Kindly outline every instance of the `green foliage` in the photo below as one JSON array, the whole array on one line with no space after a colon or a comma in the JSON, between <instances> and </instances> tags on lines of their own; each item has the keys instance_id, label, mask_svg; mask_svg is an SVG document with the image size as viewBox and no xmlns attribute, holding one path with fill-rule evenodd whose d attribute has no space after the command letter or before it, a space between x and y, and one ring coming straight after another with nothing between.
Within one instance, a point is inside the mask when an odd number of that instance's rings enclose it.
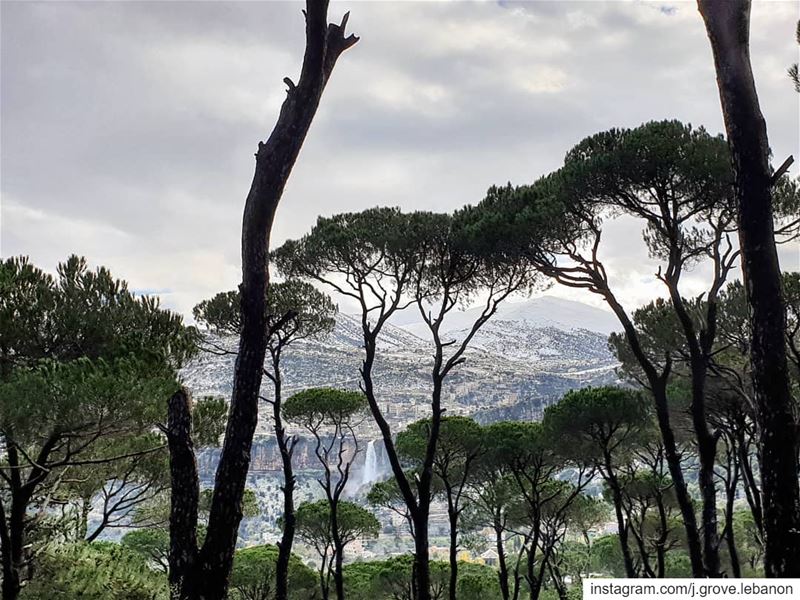
<instances>
[{"instance_id":1,"label":"green foliage","mask_svg":"<svg viewBox=\"0 0 800 600\"><path fill-rule=\"evenodd\" d=\"M497 575L494 569L480 564L461 562L459 565L459 570L457 582L457 598L460 600L488 600L501 597L501 594Z\"/></svg>"},{"instance_id":2,"label":"green foliage","mask_svg":"<svg viewBox=\"0 0 800 600\"><path fill-rule=\"evenodd\" d=\"M224 398L207 396L195 401L192 411L192 431L195 445L204 447L218 446L221 438L224 433L227 422L228 404Z\"/></svg>"},{"instance_id":3,"label":"green foliage","mask_svg":"<svg viewBox=\"0 0 800 600\"><path fill-rule=\"evenodd\" d=\"M331 518L331 509L327 499L314 502L305 502L298 507L296 512L297 534L303 540L317 548L323 548L332 544ZM337 515L339 534L344 545L362 537L377 537L380 531L380 524L371 512L352 502L340 501L337 508Z\"/></svg>"},{"instance_id":4,"label":"green foliage","mask_svg":"<svg viewBox=\"0 0 800 600\"><path fill-rule=\"evenodd\" d=\"M95 542L91 544L81 543L58 546L40 556L34 578L23 589L20 600L72 600L77 597L92 600L165 600L169 597L166 576L149 568L146 559L128 547L108 542Z\"/></svg>"},{"instance_id":5,"label":"green foliage","mask_svg":"<svg viewBox=\"0 0 800 600\"><path fill-rule=\"evenodd\" d=\"M274 593L278 550L274 545L243 548L236 551L231 575L230 590L231 600L272 600ZM288 582L289 596L290 600L311 600L317 597L317 578L313 571L303 564L297 556L292 555L289 561Z\"/></svg>"},{"instance_id":6,"label":"green foliage","mask_svg":"<svg viewBox=\"0 0 800 600\"><path fill-rule=\"evenodd\" d=\"M667 356L679 360L688 354L686 339L679 320L671 302L661 297L633 311L632 320L635 327L640 345L649 360L654 364L662 364ZM640 363L633 353L624 333L612 333L609 338L609 347L621 364L620 371L628 377L640 380L644 379ZM704 326L705 303L698 299L685 301L689 313L694 319L696 330L701 330Z\"/></svg>"},{"instance_id":7,"label":"green foliage","mask_svg":"<svg viewBox=\"0 0 800 600\"><path fill-rule=\"evenodd\" d=\"M480 426L471 418L459 416L441 418L436 454L434 460L441 475L447 476L446 471L460 469L468 457L473 457L480 453L483 440L483 433ZM397 452L408 460L415 464L421 464L424 459L430 435L431 425L431 419L423 419L410 424L406 429L398 434L396 444Z\"/></svg>"},{"instance_id":8,"label":"green foliage","mask_svg":"<svg viewBox=\"0 0 800 600\"><path fill-rule=\"evenodd\" d=\"M101 527L118 525L141 503L151 502L165 487L163 439L153 433L164 417L165 401L177 388L177 372L196 351L197 331L184 326L181 316L161 308L156 298L134 295L123 281L114 279L106 268L89 269L84 259L72 256L51 276L30 264L26 258L10 258L0 262L0 428L4 457L0 464L4 492L10 491L11 507L5 514L28 514L31 506L46 501L63 503L66 517L73 510L77 518L58 520L44 510L39 518L7 519L13 538L22 540L32 561L54 541L98 534L100 530L86 532L86 518L92 498L99 493L105 501ZM55 564L61 555L51 554L48 560Z\"/></svg>"},{"instance_id":9,"label":"green foliage","mask_svg":"<svg viewBox=\"0 0 800 600\"><path fill-rule=\"evenodd\" d=\"M240 315L240 295L238 290L217 293L211 298L202 301L193 308L193 316L198 323L218 333L238 334L241 328Z\"/></svg>"},{"instance_id":10,"label":"green foliage","mask_svg":"<svg viewBox=\"0 0 800 600\"><path fill-rule=\"evenodd\" d=\"M366 409L367 405L365 396L359 392L329 388L310 388L297 393L286 400L283 405L283 413L285 418L296 423L345 423L355 416L362 414Z\"/></svg>"},{"instance_id":11,"label":"green foliage","mask_svg":"<svg viewBox=\"0 0 800 600\"><path fill-rule=\"evenodd\" d=\"M359 213L345 213L327 217L319 217L311 232L298 241L288 241L270 255L280 273L288 277L320 277L328 272L365 273L372 273L374 265L388 273L392 267L401 271L417 262L418 250L416 242L425 213L403 213L397 208L380 207L366 210Z\"/></svg>"},{"instance_id":12,"label":"green foliage","mask_svg":"<svg viewBox=\"0 0 800 600\"><path fill-rule=\"evenodd\" d=\"M269 288L267 299L270 326L276 324L287 314L294 315L289 319L285 320L274 334L286 342L327 334L335 324L334 317L338 309L329 296L321 292L310 284L296 279L290 279L283 282L272 283ZM220 292L210 299L204 300L193 308L193 315L198 322L216 333L238 334L240 330L240 295L238 291Z\"/></svg>"},{"instance_id":13,"label":"green foliage","mask_svg":"<svg viewBox=\"0 0 800 600\"><path fill-rule=\"evenodd\" d=\"M168 560L170 539L168 531L162 528L146 528L128 532L121 538L121 545L143 557L153 566L162 570L166 573L168 570Z\"/></svg>"},{"instance_id":14,"label":"green foliage","mask_svg":"<svg viewBox=\"0 0 800 600\"><path fill-rule=\"evenodd\" d=\"M592 572L599 573L612 577L625 577L626 574L622 552L618 536L616 534L600 536L592 542L590 555L591 557L590 563Z\"/></svg>"},{"instance_id":15,"label":"green foliage","mask_svg":"<svg viewBox=\"0 0 800 600\"><path fill-rule=\"evenodd\" d=\"M602 500L582 494L580 494L570 506L568 512L568 519L570 528L575 532L588 537L588 531L608 521L611 515L611 510L609 505Z\"/></svg>"},{"instance_id":16,"label":"green foliage","mask_svg":"<svg viewBox=\"0 0 800 600\"><path fill-rule=\"evenodd\" d=\"M176 388L175 380L167 373L156 374L147 363L132 357L108 362L102 359L92 360L81 358L68 362L42 361L35 367L15 371L7 381L0 384L0 391L3 401L0 405L0 425L6 433L12 430L15 442L27 446L42 444L51 436L73 435L89 440L94 436L125 431L128 435L132 430L141 433L151 428L163 415L164 401ZM65 448L60 457L70 453Z\"/></svg>"},{"instance_id":17,"label":"green foliage","mask_svg":"<svg viewBox=\"0 0 800 600\"><path fill-rule=\"evenodd\" d=\"M555 457L552 451L552 444L547 432L541 423L504 421L491 424L484 429L485 462L504 465L510 470L523 470L532 466L540 465L544 462L554 461Z\"/></svg>"},{"instance_id":18,"label":"green foliage","mask_svg":"<svg viewBox=\"0 0 800 600\"><path fill-rule=\"evenodd\" d=\"M349 564L344 567L345 587L347 598L351 600L413 600L412 576L413 560L412 555L401 555L384 560ZM449 568L447 563L440 561L430 561L431 597L442 600L447 596L449 577Z\"/></svg>"},{"instance_id":19,"label":"green foliage","mask_svg":"<svg viewBox=\"0 0 800 600\"><path fill-rule=\"evenodd\" d=\"M630 449L632 445L639 445L651 431L652 419L648 402L639 392L624 388L607 386L594 388L590 387L568 392L560 401L545 410L543 425L561 453L603 464L605 455L618 457Z\"/></svg>"},{"instance_id":20,"label":"green foliage","mask_svg":"<svg viewBox=\"0 0 800 600\"><path fill-rule=\"evenodd\" d=\"M177 369L196 351L196 333L193 329L184 327L180 315L160 308L158 300L147 296L135 296L124 281L114 279L103 266L91 272L83 258L71 256L66 262L59 264L55 278L35 267L24 257L10 258L0 262L0 338L2 342L3 377L8 374L7 368L30 365L41 359L67 361L83 358L112 360L132 355Z\"/></svg>"},{"instance_id":21,"label":"green foliage","mask_svg":"<svg viewBox=\"0 0 800 600\"><path fill-rule=\"evenodd\" d=\"M603 268L593 261L600 238L603 218L626 214L641 219L645 228L643 234L652 257L667 258L674 241L678 242L682 267L705 257L705 249L714 239L708 233L711 220L725 228L732 228L733 214L732 172L727 145L721 136L711 136L703 129L673 121L648 122L634 129L612 129L586 138L568 152L562 168L530 185L492 187L478 207L465 209L461 217L474 244L481 245L485 252L502 256L526 258L545 274L564 284L597 292L605 285ZM580 263L577 270L557 264L557 256Z\"/></svg>"},{"instance_id":22,"label":"green foliage","mask_svg":"<svg viewBox=\"0 0 800 600\"><path fill-rule=\"evenodd\" d=\"M374 483L367 494L367 500L370 505L378 507L387 508L400 505L404 503L402 494L395 478L392 477L388 479ZM409 473L406 478L413 481L413 474Z\"/></svg>"},{"instance_id":23,"label":"green foliage","mask_svg":"<svg viewBox=\"0 0 800 600\"><path fill-rule=\"evenodd\" d=\"M482 250L468 231L463 228L465 220L457 216L427 212L402 213L398 208L375 208L356 213L347 213L319 218L311 232L299 240L289 241L271 255L279 271L288 277L298 277L326 282L339 291L362 300L367 311L380 310L376 315L386 316L397 308L401 297L406 294L418 302L430 301L446 297L444 312L466 302L480 290L494 285L493 292L504 294L511 290L527 288L533 281L533 276L519 261L499 260ZM344 283L335 279L334 274L344 277ZM380 327L384 321L380 320L371 326Z\"/></svg>"}]
</instances>

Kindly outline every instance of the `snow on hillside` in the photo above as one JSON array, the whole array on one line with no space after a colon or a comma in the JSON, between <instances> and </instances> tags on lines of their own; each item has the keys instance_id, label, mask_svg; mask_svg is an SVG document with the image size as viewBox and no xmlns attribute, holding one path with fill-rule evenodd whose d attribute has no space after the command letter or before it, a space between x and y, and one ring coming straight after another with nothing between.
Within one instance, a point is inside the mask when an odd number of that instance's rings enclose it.
<instances>
[{"instance_id":1,"label":"snow on hillside","mask_svg":"<svg viewBox=\"0 0 800 600\"><path fill-rule=\"evenodd\" d=\"M539 328L553 328L565 331L582 329L607 335L620 329L619 322L611 312L582 303L548 295L519 301L510 301L500 304L496 313L492 316L491 321L501 321L523 323L528 327ZM429 339L428 327L422 320L417 310L407 309L392 319L394 324L422 339ZM442 330L446 332L454 332L469 329L484 309L481 305L464 311L453 312L446 317Z\"/></svg>"}]
</instances>

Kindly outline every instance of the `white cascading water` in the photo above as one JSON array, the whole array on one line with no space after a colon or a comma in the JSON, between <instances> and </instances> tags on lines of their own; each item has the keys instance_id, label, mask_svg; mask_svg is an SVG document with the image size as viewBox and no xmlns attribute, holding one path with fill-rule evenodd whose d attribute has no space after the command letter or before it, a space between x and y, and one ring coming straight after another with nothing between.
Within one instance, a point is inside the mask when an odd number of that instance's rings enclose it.
<instances>
[{"instance_id":1,"label":"white cascading water","mask_svg":"<svg viewBox=\"0 0 800 600\"><path fill-rule=\"evenodd\" d=\"M362 485L370 484L378 480L380 475L378 457L375 447L375 440L370 440L368 443L365 458L365 462L362 477Z\"/></svg>"}]
</instances>

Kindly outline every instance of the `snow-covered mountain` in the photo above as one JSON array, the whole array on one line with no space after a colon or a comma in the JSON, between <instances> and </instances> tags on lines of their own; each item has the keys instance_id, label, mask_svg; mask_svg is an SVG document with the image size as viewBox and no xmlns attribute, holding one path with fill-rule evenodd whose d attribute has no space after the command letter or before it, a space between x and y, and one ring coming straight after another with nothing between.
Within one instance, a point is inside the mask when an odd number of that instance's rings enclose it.
<instances>
[{"instance_id":1,"label":"snow-covered mountain","mask_svg":"<svg viewBox=\"0 0 800 600\"><path fill-rule=\"evenodd\" d=\"M619 323L611 311L598 308L579 302L547 295L538 297L501 303L490 321L502 321L518 323L534 328L553 328L564 331L582 329L607 335L620 329ZM392 323L425 340L429 337L427 326L423 321L416 307L410 307L393 318ZM447 316L442 327L443 331L450 332L468 329L480 315L484 307L478 306L464 311L455 311Z\"/></svg>"},{"instance_id":2,"label":"snow-covered mountain","mask_svg":"<svg viewBox=\"0 0 800 600\"><path fill-rule=\"evenodd\" d=\"M339 349L346 350L363 347L361 316L344 314L339 313L336 318L336 325L334 329L326 340L326 345L331 345ZM412 350L425 345L425 341L407 329L396 326L391 323L387 323L382 330L378 340L378 349L385 351L395 351Z\"/></svg>"},{"instance_id":3,"label":"snow-covered mountain","mask_svg":"<svg viewBox=\"0 0 800 600\"><path fill-rule=\"evenodd\" d=\"M537 398L549 404L570 388L613 381L615 362L607 347L607 331L613 329L612 317L604 311L576 302L546 296L541 298L503 305L472 339L465 363L452 372L445 385L444 397L451 414L471 414L489 406L513 404L524 399ZM405 313L405 324L386 324L379 337L378 356L375 366L375 384L391 422L400 427L428 413L431 354L431 343L425 339L424 323L413 323ZM300 341L286 350L283 361L284 390L287 395L308 387L327 386L357 389L360 381L359 369L363 360L360 317L340 313L333 332L324 339ZM235 356L229 355L201 354L183 373L185 384L197 395L230 396ZM453 313L445 323L443 337L447 340L462 340L481 309ZM220 344L235 351L235 339L216 340ZM270 383L265 378L263 395L271 395ZM448 346L445 352L452 352L454 346Z\"/></svg>"},{"instance_id":4,"label":"snow-covered mountain","mask_svg":"<svg viewBox=\"0 0 800 600\"><path fill-rule=\"evenodd\" d=\"M616 362L607 349L607 333L616 327L607 313L584 304L548 297L501 305L499 312L475 335L465 356L466 361L454 369L445 381L442 400L448 415L472 415L483 424L501 419L540 419L545 408L571 389L614 382ZM380 336L374 374L377 396L392 431L399 432L410 422L430 416L430 370L433 351L418 313L406 312L386 325ZM340 313L333 331L325 339L300 341L285 350L282 365L285 397L307 387L329 386L358 390L363 354L360 317ZM272 543L280 532L274 521L280 513L280 458L271 430L270 408L267 404L254 441L248 487L255 490L263 515L243 521L239 535L249 543ZM230 397L235 355L202 353L182 372L184 383L196 396L211 395ZM378 431L368 416L357 430L364 450L356 456L349 494L362 494L370 482L388 475L386 460L382 457ZM312 446L299 429L290 428L290 432L300 436L294 460L298 483L298 502L319 496L317 461ZM445 339L462 339L478 314L476 309L452 314L444 329ZM206 448L197 458L203 486L211 485L220 451ZM233 338L218 338L212 341L235 352L237 340ZM261 395L272 396L271 383L265 377Z\"/></svg>"}]
</instances>

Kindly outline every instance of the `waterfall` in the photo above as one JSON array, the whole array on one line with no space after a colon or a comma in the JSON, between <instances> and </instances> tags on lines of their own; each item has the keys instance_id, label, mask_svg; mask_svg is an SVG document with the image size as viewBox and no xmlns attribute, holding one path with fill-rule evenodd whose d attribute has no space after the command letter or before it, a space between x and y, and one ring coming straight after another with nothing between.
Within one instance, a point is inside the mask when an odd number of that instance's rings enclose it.
<instances>
[{"instance_id":1,"label":"waterfall","mask_svg":"<svg viewBox=\"0 0 800 600\"><path fill-rule=\"evenodd\" d=\"M361 485L370 484L378 480L380 475L379 460L375 447L375 440L370 440L367 447Z\"/></svg>"}]
</instances>

